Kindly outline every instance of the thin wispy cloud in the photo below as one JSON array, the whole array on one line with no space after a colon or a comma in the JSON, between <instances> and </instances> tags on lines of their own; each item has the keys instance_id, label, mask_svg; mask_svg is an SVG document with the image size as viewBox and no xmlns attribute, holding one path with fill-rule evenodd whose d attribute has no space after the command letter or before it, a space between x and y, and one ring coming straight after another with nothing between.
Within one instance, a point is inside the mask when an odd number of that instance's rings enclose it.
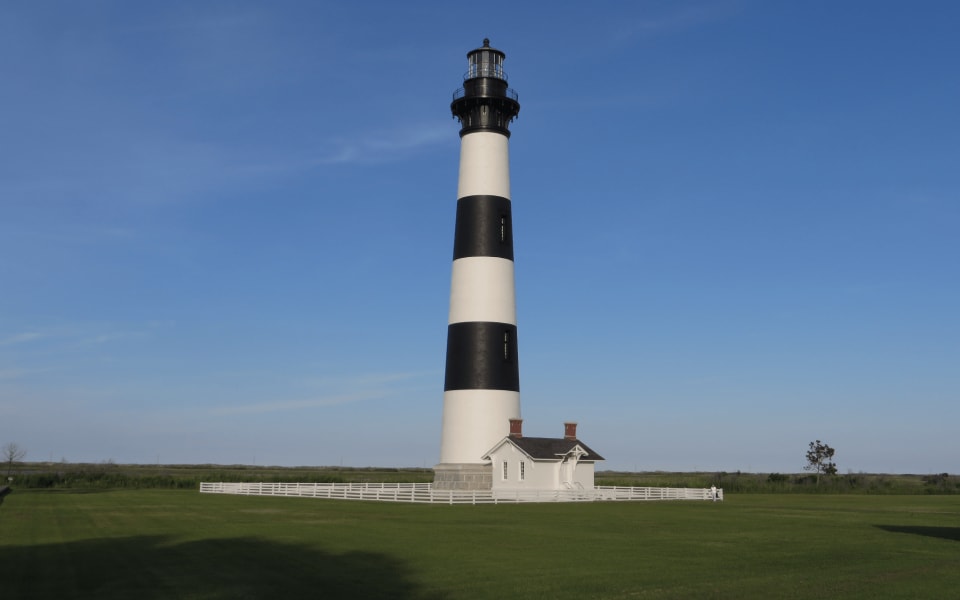
<instances>
[{"instance_id":1,"label":"thin wispy cloud","mask_svg":"<svg viewBox=\"0 0 960 600\"><path fill-rule=\"evenodd\" d=\"M215 407L210 410L211 415L220 416L249 414L259 414L300 410L332 406L383 398L387 392L379 392L377 393L365 393L338 395L319 398L278 401L254 404Z\"/></svg>"},{"instance_id":2,"label":"thin wispy cloud","mask_svg":"<svg viewBox=\"0 0 960 600\"><path fill-rule=\"evenodd\" d=\"M720 13L716 6L702 6L685 7L674 13L651 18L642 18L627 22L627 26L635 33L661 33L690 28L715 19Z\"/></svg>"},{"instance_id":3,"label":"thin wispy cloud","mask_svg":"<svg viewBox=\"0 0 960 600\"><path fill-rule=\"evenodd\" d=\"M22 332L24 333L14 334L0 339L0 346L9 346L26 343L41 339L48 336L47 334L36 332Z\"/></svg>"},{"instance_id":4,"label":"thin wispy cloud","mask_svg":"<svg viewBox=\"0 0 960 600\"><path fill-rule=\"evenodd\" d=\"M635 18L629 18L618 21L611 37L611 41L615 46L628 45L638 39L654 35L669 34L687 30L725 19L734 12L738 4L721 2L691 6L685 6L668 13L656 15L646 15Z\"/></svg>"},{"instance_id":5,"label":"thin wispy cloud","mask_svg":"<svg viewBox=\"0 0 960 600\"><path fill-rule=\"evenodd\" d=\"M34 367L28 368L8 366L0 369L0 381L11 382L19 380L25 380L35 376L55 371L55 369L50 367Z\"/></svg>"},{"instance_id":6,"label":"thin wispy cloud","mask_svg":"<svg viewBox=\"0 0 960 600\"><path fill-rule=\"evenodd\" d=\"M37 225L32 228L25 228L7 224L0 224L0 232L4 237L22 240L40 240L46 244L89 245L120 243L135 241L139 238L139 233L136 229L125 227L106 227L83 224L70 223L66 224Z\"/></svg>"},{"instance_id":7,"label":"thin wispy cloud","mask_svg":"<svg viewBox=\"0 0 960 600\"><path fill-rule=\"evenodd\" d=\"M78 342L81 345L99 345L127 339L143 337L145 333L138 331L117 331L102 333L84 338Z\"/></svg>"},{"instance_id":8,"label":"thin wispy cloud","mask_svg":"<svg viewBox=\"0 0 960 600\"><path fill-rule=\"evenodd\" d=\"M376 163L400 161L409 158L412 153L434 146L451 142L449 126L432 125L397 131L381 135L360 136L356 139L342 139L332 140L330 144L333 149L313 161L316 165L332 165L358 163Z\"/></svg>"},{"instance_id":9,"label":"thin wispy cloud","mask_svg":"<svg viewBox=\"0 0 960 600\"><path fill-rule=\"evenodd\" d=\"M27 344L42 342L44 348L54 348L58 350L67 350L107 344L132 339L142 338L148 335L148 331L142 329L114 328L109 324L78 324L54 326L44 331L28 331L0 337L0 347L12 347ZM156 329L157 325L151 324L146 325L148 329Z\"/></svg>"},{"instance_id":10,"label":"thin wispy cloud","mask_svg":"<svg viewBox=\"0 0 960 600\"><path fill-rule=\"evenodd\" d=\"M342 377L313 377L302 380L303 384L318 387L348 387L352 388L377 386L415 379L426 376L435 376L436 372L398 372L394 373L373 373Z\"/></svg>"},{"instance_id":11,"label":"thin wispy cloud","mask_svg":"<svg viewBox=\"0 0 960 600\"><path fill-rule=\"evenodd\" d=\"M237 186L235 165L241 162L235 152L225 144L197 142L168 136L141 125L122 128L105 124L101 139L88 142L81 150L74 139L63 139L59 144L60 150L50 159L40 157L40 149L24 150L21 167L0 168L0 174L8 175L0 186L0 191L19 203L56 203L71 204L81 200L96 205L161 205L202 198L212 190L232 189ZM120 236L125 233L121 227L112 234Z\"/></svg>"},{"instance_id":12,"label":"thin wispy cloud","mask_svg":"<svg viewBox=\"0 0 960 600\"><path fill-rule=\"evenodd\" d=\"M449 127L440 125L424 126L417 128L400 130L383 134L358 134L354 137L333 136L320 143L324 149L311 155L281 157L266 155L253 157L239 163L231 171L235 177L264 177L281 179L286 176L322 167L348 165L380 164L408 160L419 152L451 142Z\"/></svg>"},{"instance_id":13,"label":"thin wispy cloud","mask_svg":"<svg viewBox=\"0 0 960 600\"><path fill-rule=\"evenodd\" d=\"M127 28L128 32L137 33L159 31L193 31L207 33L211 31L241 29L255 26L262 22L262 15L248 11L243 13L197 15L192 13L188 15L177 15L169 17L161 21L152 21Z\"/></svg>"},{"instance_id":14,"label":"thin wispy cloud","mask_svg":"<svg viewBox=\"0 0 960 600\"><path fill-rule=\"evenodd\" d=\"M386 398L399 392L397 384L419 378L427 374L419 372L399 372L395 373L375 373L341 377L324 377L299 379L301 387L325 390L313 397L290 400L276 400L267 402L215 407L210 411L212 415L258 414L319 408Z\"/></svg>"},{"instance_id":15,"label":"thin wispy cloud","mask_svg":"<svg viewBox=\"0 0 960 600\"><path fill-rule=\"evenodd\" d=\"M18 379L30 373L30 371L25 369L13 368L9 368L5 369L0 369L0 381L5 380L11 380Z\"/></svg>"}]
</instances>

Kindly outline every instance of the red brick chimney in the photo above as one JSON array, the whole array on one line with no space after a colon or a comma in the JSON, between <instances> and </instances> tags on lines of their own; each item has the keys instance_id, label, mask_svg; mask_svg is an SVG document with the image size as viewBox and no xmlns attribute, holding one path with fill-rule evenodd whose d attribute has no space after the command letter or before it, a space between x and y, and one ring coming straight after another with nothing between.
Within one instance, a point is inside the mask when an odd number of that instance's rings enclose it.
<instances>
[{"instance_id":1,"label":"red brick chimney","mask_svg":"<svg viewBox=\"0 0 960 600\"><path fill-rule=\"evenodd\" d=\"M509 436L515 438L522 438L522 424L523 420L519 418L509 418L510 427Z\"/></svg>"},{"instance_id":2,"label":"red brick chimney","mask_svg":"<svg viewBox=\"0 0 960 600\"><path fill-rule=\"evenodd\" d=\"M564 439L571 440L577 439L577 422L565 422L564 425L565 431L564 435Z\"/></svg>"}]
</instances>

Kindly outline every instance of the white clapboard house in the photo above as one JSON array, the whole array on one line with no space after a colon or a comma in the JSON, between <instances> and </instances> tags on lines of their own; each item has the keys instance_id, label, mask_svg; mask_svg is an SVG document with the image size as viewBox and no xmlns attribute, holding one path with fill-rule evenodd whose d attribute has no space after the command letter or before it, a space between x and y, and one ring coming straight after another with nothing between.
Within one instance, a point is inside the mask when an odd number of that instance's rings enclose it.
<instances>
[{"instance_id":1,"label":"white clapboard house","mask_svg":"<svg viewBox=\"0 0 960 600\"><path fill-rule=\"evenodd\" d=\"M577 423L566 422L563 438L524 437L522 433L522 419L510 419L510 433L484 455L482 459L492 461L492 488L494 492L505 491L592 490L594 486L595 462L605 459L578 439L576 433Z\"/></svg>"}]
</instances>

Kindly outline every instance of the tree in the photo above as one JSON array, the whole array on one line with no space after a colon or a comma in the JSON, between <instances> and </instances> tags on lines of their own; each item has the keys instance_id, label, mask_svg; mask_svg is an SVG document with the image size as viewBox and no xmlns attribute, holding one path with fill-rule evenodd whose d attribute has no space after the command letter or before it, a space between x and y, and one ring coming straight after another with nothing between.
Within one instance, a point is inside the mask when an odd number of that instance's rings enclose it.
<instances>
[{"instance_id":1,"label":"tree","mask_svg":"<svg viewBox=\"0 0 960 600\"><path fill-rule=\"evenodd\" d=\"M22 461L26 455L26 450L19 447L19 445L13 442L10 442L3 447L2 452L3 461L7 464L7 478L11 475L14 463Z\"/></svg>"},{"instance_id":2,"label":"tree","mask_svg":"<svg viewBox=\"0 0 960 600\"><path fill-rule=\"evenodd\" d=\"M832 460L836 451L833 448L817 439L815 442L810 442L809 449L806 454L806 459L808 464L804 467L804 470L816 472L816 481L819 485L819 479L821 474L828 475L835 475L837 471L836 465Z\"/></svg>"}]
</instances>

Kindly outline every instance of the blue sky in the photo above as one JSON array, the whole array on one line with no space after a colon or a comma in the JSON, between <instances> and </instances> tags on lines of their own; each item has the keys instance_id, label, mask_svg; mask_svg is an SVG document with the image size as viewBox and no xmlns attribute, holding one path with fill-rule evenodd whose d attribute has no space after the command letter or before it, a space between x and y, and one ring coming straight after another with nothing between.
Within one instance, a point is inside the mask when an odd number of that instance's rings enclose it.
<instances>
[{"instance_id":1,"label":"blue sky","mask_svg":"<svg viewBox=\"0 0 960 600\"><path fill-rule=\"evenodd\" d=\"M439 2L24 2L0 6L0 412L0 443L17 442L33 460L431 467L438 459L459 140L448 103L466 68L465 53L487 37L508 55L505 66L522 106L511 140L522 409L527 435L560 436L564 419L580 422L580 437L608 458L605 468L799 472L808 442L820 438L836 448L840 472L960 472L960 77L960 6L952 2L720 2L557 2L549 12L532 3L481 11Z\"/></svg>"}]
</instances>

